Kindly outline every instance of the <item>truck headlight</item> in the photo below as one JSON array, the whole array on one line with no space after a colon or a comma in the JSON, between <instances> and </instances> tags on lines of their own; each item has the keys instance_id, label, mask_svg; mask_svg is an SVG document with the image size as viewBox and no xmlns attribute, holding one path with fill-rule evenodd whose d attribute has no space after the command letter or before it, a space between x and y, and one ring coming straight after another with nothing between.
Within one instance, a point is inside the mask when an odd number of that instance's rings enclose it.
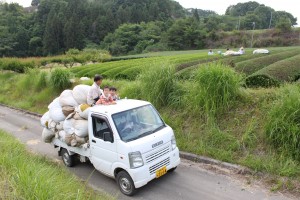
<instances>
[{"instance_id":1,"label":"truck headlight","mask_svg":"<svg viewBox=\"0 0 300 200\"><path fill-rule=\"evenodd\" d=\"M141 153L139 151L137 152L132 152L128 154L129 158L130 167L133 169L136 168L140 167L144 165Z\"/></svg>"},{"instance_id":2,"label":"truck headlight","mask_svg":"<svg viewBox=\"0 0 300 200\"><path fill-rule=\"evenodd\" d=\"M173 135L171 140L172 150L173 150L177 147L176 142L175 136Z\"/></svg>"}]
</instances>

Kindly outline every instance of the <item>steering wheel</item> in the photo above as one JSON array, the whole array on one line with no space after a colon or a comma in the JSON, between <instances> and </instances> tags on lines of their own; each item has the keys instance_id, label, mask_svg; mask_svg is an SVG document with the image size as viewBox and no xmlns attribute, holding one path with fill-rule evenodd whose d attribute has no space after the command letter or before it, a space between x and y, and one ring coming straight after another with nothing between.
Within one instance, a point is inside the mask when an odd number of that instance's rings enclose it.
<instances>
[{"instance_id":1,"label":"steering wheel","mask_svg":"<svg viewBox=\"0 0 300 200\"><path fill-rule=\"evenodd\" d=\"M131 131L132 133L132 128L128 127L125 128L121 131L122 133L128 135Z\"/></svg>"}]
</instances>

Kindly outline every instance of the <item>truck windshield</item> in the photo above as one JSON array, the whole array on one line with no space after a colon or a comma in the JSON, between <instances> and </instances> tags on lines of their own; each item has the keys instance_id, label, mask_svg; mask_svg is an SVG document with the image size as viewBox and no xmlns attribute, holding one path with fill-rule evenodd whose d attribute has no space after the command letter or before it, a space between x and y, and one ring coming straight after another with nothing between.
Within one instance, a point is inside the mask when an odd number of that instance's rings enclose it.
<instances>
[{"instance_id":1,"label":"truck windshield","mask_svg":"<svg viewBox=\"0 0 300 200\"><path fill-rule=\"evenodd\" d=\"M151 134L156 132L162 129L166 126L152 105L148 105L136 108L119 113L112 115L113 120L116 126L118 132L121 138L124 142L127 142L135 140L139 138L144 137Z\"/></svg>"}]
</instances>

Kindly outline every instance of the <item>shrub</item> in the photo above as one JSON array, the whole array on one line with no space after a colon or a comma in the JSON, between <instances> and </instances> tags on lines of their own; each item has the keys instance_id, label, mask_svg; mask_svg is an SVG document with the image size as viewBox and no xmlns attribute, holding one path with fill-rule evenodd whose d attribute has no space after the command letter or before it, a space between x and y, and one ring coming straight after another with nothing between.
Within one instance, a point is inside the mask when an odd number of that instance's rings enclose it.
<instances>
[{"instance_id":1,"label":"shrub","mask_svg":"<svg viewBox=\"0 0 300 200\"><path fill-rule=\"evenodd\" d=\"M278 87L280 84L280 82L273 78L267 75L261 74L255 74L246 78L245 82L247 87Z\"/></svg>"},{"instance_id":2,"label":"shrub","mask_svg":"<svg viewBox=\"0 0 300 200\"><path fill-rule=\"evenodd\" d=\"M262 69L259 73L267 74L273 77L282 82L285 81L291 81L295 80L296 76L300 73L300 69L299 65L300 61L300 54L297 55L283 60L282 60L266 67Z\"/></svg>"},{"instance_id":3,"label":"shrub","mask_svg":"<svg viewBox=\"0 0 300 200\"><path fill-rule=\"evenodd\" d=\"M3 58L1 59L0 60L0 69L14 71L19 73L23 73L27 70L25 69L34 68L35 66L35 65L34 61L30 60L23 60L15 58Z\"/></svg>"},{"instance_id":4,"label":"shrub","mask_svg":"<svg viewBox=\"0 0 300 200\"><path fill-rule=\"evenodd\" d=\"M213 64L208 64L196 70L194 80L195 82L194 87L191 87L190 92L187 96L186 100L186 104L189 105L191 110L196 112L203 111L209 116L212 115L213 117L216 113L221 112L225 109L229 108L236 99L240 94L240 88L241 84L242 76L236 73L233 69L223 65L219 63L211 63Z\"/></svg>"},{"instance_id":5,"label":"shrub","mask_svg":"<svg viewBox=\"0 0 300 200\"><path fill-rule=\"evenodd\" d=\"M265 131L266 129L266 134L270 142L278 151L291 156L300 161L300 98L300 90L299 86L295 85L290 85L283 88L280 93L277 101L271 108L266 124Z\"/></svg>"},{"instance_id":6,"label":"shrub","mask_svg":"<svg viewBox=\"0 0 300 200\"><path fill-rule=\"evenodd\" d=\"M25 90L29 91L33 88L34 88L37 81L38 76L39 74L39 70L37 69L27 69L25 74L22 74L19 78L16 83L16 91L20 94L24 93L24 89L27 89Z\"/></svg>"},{"instance_id":7,"label":"shrub","mask_svg":"<svg viewBox=\"0 0 300 200\"><path fill-rule=\"evenodd\" d=\"M71 86L71 82L70 81L71 75L69 71L58 68L51 72L50 80L50 84L55 90L59 90L60 91L70 87Z\"/></svg>"},{"instance_id":8,"label":"shrub","mask_svg":"<svg viewBox=\"0 0 300 200\"><path fill-rule=\"evenodd\" d=\"M290 82L296 80L300 72L299 61L300 63L300 55L296 55L296 56L289 58L285 59L270 65L258 71L252 75L248 77L247 76L246 82L247 86L262 87L280 86L279 85L280 83L285 82Z\"/></svg>"},{"instance_id":9,"label":"shrub","mask_svg":"<svg viewBox=\"0 0 300 200\"><path fill-rule=\"evenodd\" d=\"M37 91L39 91L47 87L47 76L48 76L47 72L40 72L38 78L36 85L36 87L35 85Z\"/></svg>"}]
</instances>

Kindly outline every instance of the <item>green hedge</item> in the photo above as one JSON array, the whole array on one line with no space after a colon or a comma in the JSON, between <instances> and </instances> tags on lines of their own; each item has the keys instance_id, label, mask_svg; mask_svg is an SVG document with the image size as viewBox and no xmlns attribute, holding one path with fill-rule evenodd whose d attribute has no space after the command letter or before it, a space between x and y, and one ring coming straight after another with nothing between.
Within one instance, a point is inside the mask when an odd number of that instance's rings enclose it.
<instances>
[{"instance_id":1,"label":"green hedge","mask_svg":"<svg viewBox=\"0 0 300 200\"><path fill-rule=\"evenodd\" d=\"M272 77L269 76L264 74L256 74L258 75L253 75L246 78L246 85L249 87L276 87L280 85L280 82Z\"/></svg>"},{"instance_id":2,"label":"green hedge","mask_svg":"<svg viewBox=\"0 0 300 200\"><path fill-rule=\"evenodd\" d=\"M270 55L252 59L236 64L236 68L235 66L236 71L245 73L246 75L250 75L261 69L279 61L284 59L292 57L298 54L300 54L300 49L294 49Z\"/></svg>"},{"instance_id":3,"label":"green hedge","mask_svg":"<svg viewBox=\"0 0 300 200\"><path fill-rule=\"evenodd\" d=\"M15 58L3 58L1 59L0 60L0 69L4 70L8 70L20 73L24 73L28 68L34 68L36 64L35 63L34 61L30 60L21 59Z\"/></svg>"},{"instance_id":4,"label":"green hedge","mask_svg":"<svg viewBox=\"0 0 300 200\"><path fill-rule=\"evenodd\" d=\"M294 81L299 77L300 71L300 54L293 57L285 59L270 65L258 71L252 75L246 78L246 82L247 86L263 87L278 86L280 83L285 82L290 82Z\"/></svg>"}]
</instances>

